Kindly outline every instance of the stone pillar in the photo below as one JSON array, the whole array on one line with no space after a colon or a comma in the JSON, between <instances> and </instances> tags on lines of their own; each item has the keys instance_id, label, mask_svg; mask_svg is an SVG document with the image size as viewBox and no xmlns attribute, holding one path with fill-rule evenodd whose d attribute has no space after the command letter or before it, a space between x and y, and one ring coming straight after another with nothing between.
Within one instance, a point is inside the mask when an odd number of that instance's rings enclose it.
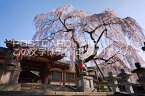
<instances>
[{"instance_id":1,"label":"stone pillar","mask_svg":"<svg viewBox=\"0 0 145 96\"><path fill-rule=\"evenodd\" d=\"M20 72L21 69L19 68L13 67L15 66L10 66L0 65L0 90L3 91L19 90L20 90L20 84L18 84L18 80Z\"/></svg>"},{"instance_id":2,"label":"stone pillar","mask_svg":"<svg viewBox=\"0 0 145 96\"><path fill-rule=\"evenodd\" d=\"M78 91L85 92L92 92L94 89L93 81L93 77L85 76L80 76L82 77L78 78L77 83L77 87Z\"/></svg>"}]
</instances>

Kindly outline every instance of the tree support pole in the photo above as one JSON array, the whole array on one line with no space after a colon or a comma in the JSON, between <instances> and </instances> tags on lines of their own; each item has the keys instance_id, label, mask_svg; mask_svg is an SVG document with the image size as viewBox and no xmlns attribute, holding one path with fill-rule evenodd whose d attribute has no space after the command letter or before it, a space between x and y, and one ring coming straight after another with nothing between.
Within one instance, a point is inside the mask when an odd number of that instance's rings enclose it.
<instances>
[{"instance_id":1,"label":"tree support pole","mask_svg":"<svg viewBox=\"0 0 145 96\"><path fill-rule=\"evenodd\" d=\"M93 59L95 64L96 64L97 69L99 70L104 80L107 81L107 80L102 72L102 71L95 60L96 59ZM110 86L107 85L107 86L110 92L111 91L113 90L111 89Z\"/></svg>"}]
</instances>

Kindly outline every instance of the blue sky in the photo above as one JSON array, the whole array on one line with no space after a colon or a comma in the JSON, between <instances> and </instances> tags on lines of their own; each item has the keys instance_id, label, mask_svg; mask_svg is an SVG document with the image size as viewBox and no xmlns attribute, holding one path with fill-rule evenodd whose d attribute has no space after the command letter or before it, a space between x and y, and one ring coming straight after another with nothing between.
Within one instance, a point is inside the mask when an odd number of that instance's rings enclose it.
<instances>
[{"instance_id":1,"label":"blue sky","mask_svg":"<svg viewBox=\"0 0 145 96\"><path fill-rule=\"evenodd\" d=\"M33 20L35 15L38 14L42 13L46 13L51 10L55 9L66 4L70 4L74 6L75 9L81 9L87 11L85 12L94 13L99 13L103 11L108 8L115 10L118 15L119 16L123 18L129 16L137 20L137 21L141 26L141 27L145 29L145 0L0 0L0 46L5 46L5 44L3 43L5 39L25 40L31 40L35 32L35 28Z\"/></svg>"}]
</instances>

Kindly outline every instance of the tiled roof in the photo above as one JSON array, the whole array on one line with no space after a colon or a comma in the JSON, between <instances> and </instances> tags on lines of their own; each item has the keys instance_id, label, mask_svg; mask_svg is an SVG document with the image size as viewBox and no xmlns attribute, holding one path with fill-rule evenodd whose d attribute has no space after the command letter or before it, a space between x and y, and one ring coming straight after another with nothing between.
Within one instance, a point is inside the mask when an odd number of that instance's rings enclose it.
<instances>
[{"instance_id":1,"label":"tiled roof","mask_svg":"<svg viewBox=\"0 0 145 96\"><path fill-rule=\"evenodd\" d=\"M7 48L1 47L0 48L0 54L2 54L6 52Z\"/></svg>"}]
</instances>

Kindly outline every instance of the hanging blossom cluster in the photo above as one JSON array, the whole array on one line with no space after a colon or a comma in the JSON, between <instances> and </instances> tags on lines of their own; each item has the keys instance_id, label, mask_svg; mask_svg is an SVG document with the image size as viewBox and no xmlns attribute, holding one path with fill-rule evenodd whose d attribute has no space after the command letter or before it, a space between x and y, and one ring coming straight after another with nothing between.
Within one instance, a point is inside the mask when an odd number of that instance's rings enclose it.
<instances>
[{"instance_id":1,"label":"hanging blossom cluster","mask_svg":"<svg viewBox=\"0 0 145 96\"><path fill-rule=\"evenodd\" d=\"M140 56L138 54L135 47L140 47L145 38L141 28L135 20L130 17L123 18L119 18L112 9L108 9L101 13L97 14L89 14L85 12L82 10L74 10L72 6L70 5L65 5L55 10L49 12L45 14L39 14L35 16L34 20L36 29L36 33L34 35L33 40L48 40L47 45L46 47L50 49L54 49L62 47L63 49L62 53L63 52L68 52L70 53L66 55L68 56L65 58L71 61L70 67L74 69L74 63L76 58L81 58L84 62L86 64L90 61L94 59L99 63L103 65L104 64L112 64L116 64L115 61L122 66L126 65L125 66L129 68L132 68L133 64L137 61L138 62L144 62ZM66 46L60 46L60 44L52 44L52 42L58 42L63 40L64 41L70 41L68 45L64 43L68 43L69 42L64 42L62 43ZM122 52L127 52L123 54L122 53ZM36 47L37 45L39 43L36 43ZM70 57L69 59L67 58Z\"/></svg>"}]
</instances>

